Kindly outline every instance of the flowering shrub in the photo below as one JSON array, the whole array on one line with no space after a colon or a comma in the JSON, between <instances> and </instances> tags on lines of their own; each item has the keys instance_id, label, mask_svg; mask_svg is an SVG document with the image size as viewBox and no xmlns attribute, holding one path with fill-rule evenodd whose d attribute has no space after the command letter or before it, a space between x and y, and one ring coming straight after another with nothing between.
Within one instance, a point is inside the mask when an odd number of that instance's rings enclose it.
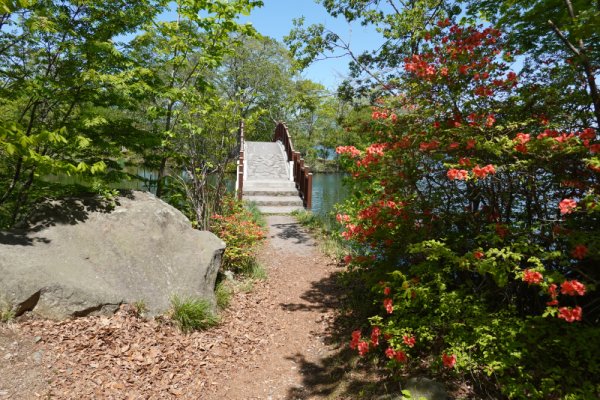
<instances>
[{"instance_id":1,"label":"flowering shrub","mask_svg":"<svg viewBox=\"0 0 600 400\"><path fill-rule=\"evenodd\" d=\"M510 71L506 62L512 60L498 29L452 25L446 19L428 33L419 53L404 60L404 80L396 85L398 96L380 101L364 134L373 141L363 150L348 146L337 149L352 177L353 196L341 207L337 220L344 227L341 236L363 252L347 260L349 268L361 271L381 311L370 318L371 340L361 340L362 330L354 331L351 344L361 356L376 355L388 360L389 368L409 368L424 359L438 373L461 373L484 381L513 398L591 398L600 395L600 365L594 359L600 351L598 320L598 296L593 290L600 277L599 264L600 223L598 201L600 162L596 155L600 150L596 130L564 118L553 121L522 101L540 82L521 83L516 73Z\"/></svg>"},{"instance_id":2,"label":"flowering shrub","mask_svg":"<svg viewBox=\"0 0 600 400\"><path fill-rule=\"evenodd\" d=\"M211 217L210 224L210 230L222 240L226 243L227 246L224 252L222 266L225 270L240 272L251 266L254 263L258 246L265 236L263 229L256 220L251 212L245 208L242 202L229 198L224 200L222 214L215 214Z\"/></svg>"}]
</instances>

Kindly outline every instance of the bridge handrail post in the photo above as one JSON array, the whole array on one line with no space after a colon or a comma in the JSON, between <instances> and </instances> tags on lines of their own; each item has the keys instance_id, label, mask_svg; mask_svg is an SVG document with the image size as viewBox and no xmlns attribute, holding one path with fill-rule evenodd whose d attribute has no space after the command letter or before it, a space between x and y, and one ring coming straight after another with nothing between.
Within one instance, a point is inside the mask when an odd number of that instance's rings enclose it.
<instances>
[{"instance_id":1,"label":"bridge handrail post","mask_svg":"<svg viewBox=\"0 0 600 400\"><path fill-rule=\"evenodd\" d=\"M301 158L299 160L299 179L298 184L300 192L301 195L304 196L303 189L304 167L304 160L305 159Z\"/></svg>"},{"instance_id":2,"label":"bridge handrail post","mask_svg":"<svg viewBox=\"0 0 600 400\"><path fill-rule=\"evenodd\" d=\"M296 187L298 190L301 197L302 197L304 206L308 209L310 209L312 205L312 174L309 168L305 165L305 161L302 157L300 152L295 151L292 138L287 127L284 123L279 122L276 127L274 132L273 141L281 141L285 151L288 161L292 163L291 173Z\"/></svg>"},{"instance_id":3,"label":"bridge handrail post","mask_svg":"<svg viewBox=\"0 0 600 400\"><path fill-rule=\"evenodd\" d=\"M306 209L312 209L312 185L313 173L309 172L307 176L307 180L306 199L307 197L306 204Z\"/></svg>"}]
</instances>

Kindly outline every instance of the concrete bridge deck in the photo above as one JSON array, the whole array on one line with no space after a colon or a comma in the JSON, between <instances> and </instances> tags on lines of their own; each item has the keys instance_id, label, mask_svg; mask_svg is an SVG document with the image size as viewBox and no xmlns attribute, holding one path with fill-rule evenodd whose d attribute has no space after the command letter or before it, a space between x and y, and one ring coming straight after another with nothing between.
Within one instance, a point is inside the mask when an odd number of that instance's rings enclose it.
<instances>
[{"instance_id":1,"label":"concrete bridge deck","mask_svg":"<svg viewBox=\"0 0 600 400\"><path fill-rule=\"evenodd\" d=\"M245 162L245 172L243 188L243 200L255 202L262 213L269 214L287 214L297 210L303 210L303 202L291 178L290 165L285 154L283 146L280 142L252 142L246 141L244 146Z\"/></svg>"}]
</instances>

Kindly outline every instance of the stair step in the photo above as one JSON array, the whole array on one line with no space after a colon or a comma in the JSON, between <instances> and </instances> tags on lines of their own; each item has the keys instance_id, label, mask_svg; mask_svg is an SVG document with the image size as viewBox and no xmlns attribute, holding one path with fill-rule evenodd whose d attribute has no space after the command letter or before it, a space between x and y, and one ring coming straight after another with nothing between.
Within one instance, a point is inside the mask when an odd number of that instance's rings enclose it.
<instances>
[{"instance_id":1,"label":"stair step","mask_svg":"<svg viewBox=\"0 0 600 400\"><path fill-rule=\"evenodd\" d=\"M302 206L303 204L301 198L298 196L243 196L244 200L253 202L260 206Z\"/></svg>"},{"instance_id":2,"label":"stair step","mask_svg":"<svg viewBox=\"0 0 600 400\"><path fill-rule=\"evenodd\" d=\"M244 186L249 185L253 186L268 185L292 186L295 187L295 183L293 181L281 179L273 179L269 180L259 179L253 179L252 177L248 177L244 182Z\"/></svg>"},{"instance_id":3,"label":"stair step","mask_svg":"<svg viewBox=\"0 0 600 400\"><path fill-rule=\"evenodd\" d=\"M244 188L243 193L244 196L299 196L298 191L294 189L294 190L283 188L280 189L276 188L264 188L260 189L258 188L250 190Z\"/></svg>"},{"instance_id":4,"label":"stair step","mask_svg":"<svg viewBox=\"0 0 600 400\"><path fill-rule=\"evenodd\" d=\"M295 206L258 206L259 211L264 214L289 214L293 212L294 211L299 211L304 210L304 208L300 206L301 207Z\"/></svg>"}]
</instances>

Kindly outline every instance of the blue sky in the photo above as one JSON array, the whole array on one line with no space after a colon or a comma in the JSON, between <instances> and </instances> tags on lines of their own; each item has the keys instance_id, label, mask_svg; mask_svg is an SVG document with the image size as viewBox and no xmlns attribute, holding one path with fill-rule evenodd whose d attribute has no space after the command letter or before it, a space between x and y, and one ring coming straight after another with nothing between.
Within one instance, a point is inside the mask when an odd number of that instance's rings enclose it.
<instances>
[{"instance_id":1,"label":"blue sky","mask_svg":"<svg viewBox=\"0 0 600 400\"><path fill-rule=\"evenodd\" d=\"M241 18L242 21L251 22L258 32L282 42L293 26L292 20L304 16L306 26L313 24L322 23L328 29L334 32L350 45L353 52L359 54L366 50L373 50L382 43L381 35L371 27L364 27L357 23L349 24L342 18L334 18L327 13L324 7L313 0L263 0L265 6L253 10L250 16ZM304 77L320 83L334 91L348 73L348 57L317 61L303 72Z\"/></svg>"}]
</instances>

